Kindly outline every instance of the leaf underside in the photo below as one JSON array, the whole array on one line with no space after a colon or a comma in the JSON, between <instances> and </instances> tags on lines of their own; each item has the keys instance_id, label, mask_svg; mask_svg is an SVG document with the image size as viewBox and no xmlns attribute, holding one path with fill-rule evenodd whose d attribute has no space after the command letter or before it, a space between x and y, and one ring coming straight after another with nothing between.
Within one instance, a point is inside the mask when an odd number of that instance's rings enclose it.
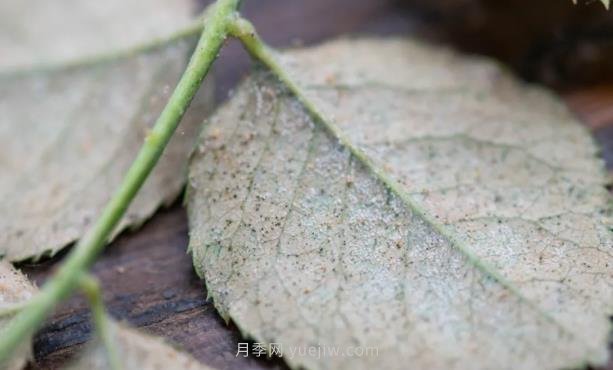
<instances>
[{"instance_id":1,"label":"leaf underside","mask_svg":"<svg viewBox=\"0 0 613 370\"><path fill-rule=\"evenodd\" d=\"M159 338L142 333L125 325L109 321L109 332L117 351L117 357L123 369L155 370L168 369L199 370L206 370L211 369L199 363L188 355L174 348ZM107 350L99 340L94 340L77 360L66 369L77 370L85 369L90 370L112 370L110 364Z\"/></svg>"},{"instance_id":2,"label":"leaf underside","mask_svg":"<svg viewBox=\"0 0 613 370\"><path fill-rule=\"evenodd\" d=\"M287 346L377 347L379 356L283 356L291 366L313 369L420 368L445 369L555 369L606 362L612 298L611 273L613 240L606 177L590 135L555 97L541 89L520 84L490 61L470 58L408 40L342 40L281 56L284 65L302 89L305 100L325 119L319 122L267 72L258 71L238 89L236 94L210 121L190 162L188 197L190 247L196 268L222 316L234 320L243 333L261 342L275 342Z\"/></svg>"},{"instance_id":3,"label":"leaf underside","mask_svg":"<svg viewBox=\"0 0 613 370\"><path fill-rule=\"evenodd\" d=\"M55 253L64 246L80 238L96 218L117 187L166 102L184 68L195 39L187 38L164 42L140 52L113 55L118 50L137 48L146 40L177 28L179 23L184 26L192 1L130 1L128 6L124 1L98 2L75 2L66 0L60 4L37 1L41 7L29 14L23 14L22 6L31 6L30 2L12 1L2 5L1 19L21 15L27 19L46 19L50 29L46 39L39 34L43 24L36 23L36 30L19 30L12 22L0 24L13 32L1 35L0 46L14 51L14 63L23 60L34 61L31 52L40 52L45 59L29 72L21 70L17 73L0 72L0 199L0 258L16 261ZM137 226L149 217L160 205L169 203L177 196L185 182L186 158L193 145L202 117L207 113L213 98L210 84L205 84L160 161L122 220L115 233L129 226ZM95 13L108 28L91 27ZM23 50L14 43L22 37L29 48ZM67 58L83 57L84 62L71 63ZM56 30L53 26L65 19L65 25ZM59 19L69 8L72 16ZM38 47L46 42L51 49ZM132 29L137 30L129 37L124 38ZM87 29L77 33L79 26ZM28 21L21 26L28 28Z\"/></svg>"},{"instance_id":4,"label":"leaf underside","mask_svg":"<svg viewBox=\"0 0 613 370\"><path fill-rule=\"evenodd\" d=\"M26 303L35 294L37 290L27 278L6 261L0 261L0 335L2 335L2 331L13 315L4 315L3 311L10 310L16 306ZM13 354L7 363L0 363L0 368L6 370L19 370L25 367L26 362L31 358L31 348L30 337Z\"/></svg>"},{"instance_id":5,"label":"leaf underside","mask_svg":"<svg viewBox=\"0 0 613 370\"><path fill-rule=\"evenodd\" d=\"M57 0L52 2L44 0L5 0L0 3L0 72L6 70L21 70L52 65L58 66L78 60L94 59L111 51L128 49L155 39L165 37L182 28L193 19L195 2L188 0L106 0L101 2L72 0Z\"/></svg>"}]
</instances>

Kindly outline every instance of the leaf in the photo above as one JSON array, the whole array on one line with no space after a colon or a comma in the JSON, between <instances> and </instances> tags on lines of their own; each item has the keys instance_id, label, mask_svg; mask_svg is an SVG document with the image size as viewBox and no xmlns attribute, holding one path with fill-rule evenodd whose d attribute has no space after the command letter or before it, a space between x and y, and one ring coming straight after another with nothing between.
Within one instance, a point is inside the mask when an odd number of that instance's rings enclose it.
<instances>
[{"instance_id":1,"label":"leaf","mask_svg":"<svg viewBox=\"0 0 613 370\"><path fill-rule=\"evenodd\" d=\"M0 335L2 335L2 331L5 325L9 322L13 315L6 313L11 311L19 305L23 304L29 300L37 290L28 279L10 264L4 261L0 261ZM9 363L0 363L0 368L7 370L18 370L24 368L25 364L31 357L32 352L30 338L19 347L14 353Z\"/></svg>"},{"instance_id":2,"label":"leaf","mask_svg":"<svg viewBox=\"0 0 613 370\"><path fill-rule=\"evenodd\" d=\"M183 71L194 40L181 31L157 42L134 45L145 37L158 36L184 22L191 1L147 1L75 2L66 0L60 4L37 1L32 13L25 12L24 6L32 6L31 2L11 1L2 4L0 24L13 32L2 36L0 49L15 57L15 61L27 61L38 52L52 63L80 53L90 59L0 74L0 199L0 254L13 261L55 253L64 246L80 238L101 211L130 165ZM174 200L184 185L185 164L201 119L208 111L212 98L210 85L206 84L188 112L160 162L139 193L115 233L129 226L137 226L150 216L162 203L168 204ZM28 50L11 44L17 32L23 33ZM107 50L107 54L90 57L92 52L102 51L102 47L129 47L133 49ZM14 19L23 12L25 17L17 23L26 28L30 23L37 29L19 30ZM133 29L142 29L141 36L131 33ZM106 24L103 28L96 26L98 21ZM160 28L149 35L151 28ZM47 43L54 48L46 49Z\"/></svg>"},{"instance_id":3,"label":"leaf","mask_svg":"<svg viewBox=\"0 0 613 370\"><path fill-rule=\"evenodd\" d=\"M302 104L269 73L258 71L210 121L190 162L188 195L191 250L198 273L205 278L209 295L224 318L234 320L244 334L264 343L282 343L285 359L292 368L403 369L408 365L417 369L553 369L605 363L607 356L608 316L613 312L611 211L602 161L589 134L553 95L542 89L517 82L491 61L457 55L449 51L402 39L339 40L315 48L290 52L280 57L301 91ZM315 357L304 352L315 345Z\"/></svg>"},{"instance_id":4,"label":"leaf","mask_svg":"<svg viewBox=\"0 0 613 370\"><path fill-rule=\"evenodd\" d=\"M175 349L159 338L146 335L126 326L110 321L110 330L116 346L118 358L123 369L155 370L164 369L206 370L210 368L199 363L188 355ZM111 370L106 349L98 339L88 346L84 353L67 369Z\"/></svg>"},{"instance_id":5,"label":"leaf","mask_svg":"<svg viewBox=\"0 0 613 370\"><path fill-rule=\"evenodd\" d=\"M0 5L0 70L32 68L51 64L56 65L80 59L95 58L112 50L123 50L159 38L165 37L183 28L193 17L195 2L187 0L176 1L172 0L109 0L100 2L65 0L51 2L43 0L5 0Z\"/></svg>"}]
</instances>

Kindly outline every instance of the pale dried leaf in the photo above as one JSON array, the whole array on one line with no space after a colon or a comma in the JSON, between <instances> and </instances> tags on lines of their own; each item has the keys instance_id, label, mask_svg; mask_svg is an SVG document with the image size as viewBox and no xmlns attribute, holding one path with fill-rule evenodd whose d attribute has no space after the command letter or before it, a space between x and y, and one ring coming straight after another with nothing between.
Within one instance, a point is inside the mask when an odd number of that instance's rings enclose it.
<instances>
[{"instance_id":1,"label":"pale dried leaf","mask_svg":"<svg viewBox=\"0 0 613 370\"><path fill-rule=\"evenodd\" d=\"M179 369L184 370L209 370L209 367L201 364L186 353L179 351L163 341L162 339L145 334L121 324L110 322L109 330L113 340L119 361L123 369L154 370ZM107 350L99 340L94 340L75 363L68 367L69 370L111 370Z\"/></svg>"},{"instance_id":2,"label":"pale dried leaf","mask_svg":"<svg viewBox=\"0 0 613 370\"><path fill-rule=\"evenodd\" d=\"M192 19L195 11L195 1L183 0L116 0L94 1L70 0L3 0L0 4L0 70L9 69L21 69L36 66L61 63L83 58L90 58L109 51L130 48L153 39L169 35L183 27Z\"/></svg>"},{"instance_id":3,"label":"pale dried leaf","mask_svg":"<svg viewBox=\"0 0 613 370\"><path fill-rule=\"evenodd\" d=\"M189 192L190 245L197 271L206 279L208 291L222 315L235 321L243 333L261 342L278 342L285 348L284 358L291 366L318 369L416 368L425 369L554 369L605 362L613 299L611 280L613 261L610 207L603 166L590 135L555 97L544 90L519 83L490 61L463 56L405 39L339 41L284 55L282 61L302 87L309 105L321 113L325 121L314 121L301 104L265 72L256 73L211 120L190 163ZM304 355L307 346L341 351L339 355ZM348 355L357 348L377 350L378 355ZM302 355L290 356L289 348L302 348Z\"/></svg>"},{"instance_id":4,"label":"pale dried leaf","mask_svg":"<svg viewBox=\"0 0 613 370\"><path fill-rule=\"evenodd\" d=\"M185 67L194 38L169 41L140 52L68 67L0 75L0 199L0 255L12 261L54 253L64 246L78 239L96 218L117 187L162 109ZM171 202L181 190L184 183L186 158L193 144L201 119L207 112L212 100L211 85L207 83L195 100L156 168L141 190L116 231L140 224L162 204ZM75 11L85 11L87 6L115 6L115 11L133 15L148 3L151 12L165 14L162 18L174 19L168 25L160 19L158 25L163 29L185 19L184 10L192 1L133 2L139 7L129 8L133 1L110 2L81 2L69 11L68 23L82 19L88 29L91 25ZM114 40L129 32L103 34L98 26L94 28L101 45L115 46ZM71 1L49 3L41 8L58 7L66 13ZM149 22L156 22L159 17L144 17ZM78 31L70 29L71 34L65 36L68 40ZM137 23L143 19L136 16L131 21ZM102 15L111 17L109 8ZM120 29L121 23L112 23ZM30 2L10 1L18 4Z\"/></svg>"},{"instance_id":5,"label":"pale dried leaf","mask_svg":"<svg viewBox=\"0 0 613 370\"><path fill-rule=\"evenodd\" d=\"M2 312L8 310L12 311L12 309L27 302L34 294L37 290L28 279L10 264L4 261L0 261L0 336L2 335L2 331L13 316L2 314ZM0 368L6 370L17 370L22 369L31 357L32 349L29 337L14 353L8 363L0 363Z\"/></svg>"}]
</instances>

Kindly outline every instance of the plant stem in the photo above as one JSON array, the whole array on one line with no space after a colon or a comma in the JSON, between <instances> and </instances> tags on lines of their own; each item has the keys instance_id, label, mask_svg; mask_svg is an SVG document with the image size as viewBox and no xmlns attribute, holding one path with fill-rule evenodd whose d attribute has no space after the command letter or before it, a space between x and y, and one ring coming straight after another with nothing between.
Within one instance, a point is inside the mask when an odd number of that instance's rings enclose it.
<instances>
[{"instance_id":1,"label":"plant stem","mask_svg":"<svg viewBox=\"0 0 613 370\"><path fill-rule=\"evenodd\" d=\"M240 4L240 0L218 0L209 13L200 39L189 63L177 86L160 116L145 141L137 156L120 185L94 225L74 248L56 274L22 311L18 313L0 335L0 363L9 358L13 351L27 336L32 334L39 325L58 303L72 293L84 271L90 266L104 247L111 233L121 219L129 205L158 160L216 57L228 34L228 29L236 11Z\"/></svg>"},{"instance_id":2,"label":"plant stem","mask_svg":"<svg viewBox=\"0 0 613 370\"><path fill-rule=\"evenodd\" d=\"M113 370L124 370L119 359L116 346L111 334L112 327L103 304L100 286L97 280L93 277L89 275L83 275L80 280L80 286L87 297L91 307L93 321L96 328L96 332L106 351L110 367Z\"/></svg>"}]
</instances>

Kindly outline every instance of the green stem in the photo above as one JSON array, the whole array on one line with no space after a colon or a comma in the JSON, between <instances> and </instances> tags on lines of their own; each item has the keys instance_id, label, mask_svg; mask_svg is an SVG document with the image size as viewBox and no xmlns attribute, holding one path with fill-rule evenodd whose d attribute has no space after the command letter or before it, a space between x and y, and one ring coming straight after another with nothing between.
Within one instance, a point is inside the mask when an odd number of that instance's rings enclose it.
<instances>
[{"instance_id":1,"label":"green stem","mask_svg":"<svg viewBox=\"0 0 613 370\"><path fill-rule=\"evenodd\" d=\"M72 293L84 271L90 266L104 247L111 233L121 219L130 203L157 162L204 78L208 72L228 34L228 28L239 5L241 0L218 0L210 12L200 39L189 63L175 90L144 143L135 160L125 176L122 183L109 202L93 227L80 241L69 255L52 280L46 284L25 309L18 313L0 335L0 363L9 358L13 351L27 336L33 333L40 324L59 302Z\"/></svg>"},{"instance_id":2,"label":"green stem","mask_svg":"<svg viewBox=\"0 0 613 370\"><path fill-rule=\"evenodd\" d=\"M80 285L90 304L91 308L93 321L96 328L96 332L106 351L110 367L113 370L122 370L123 368L120 361L115 343L111 334L112 327L103 304L100 286L96 279L89 275L83 275L80 280Z\"/></svg>"}]
</instances>

